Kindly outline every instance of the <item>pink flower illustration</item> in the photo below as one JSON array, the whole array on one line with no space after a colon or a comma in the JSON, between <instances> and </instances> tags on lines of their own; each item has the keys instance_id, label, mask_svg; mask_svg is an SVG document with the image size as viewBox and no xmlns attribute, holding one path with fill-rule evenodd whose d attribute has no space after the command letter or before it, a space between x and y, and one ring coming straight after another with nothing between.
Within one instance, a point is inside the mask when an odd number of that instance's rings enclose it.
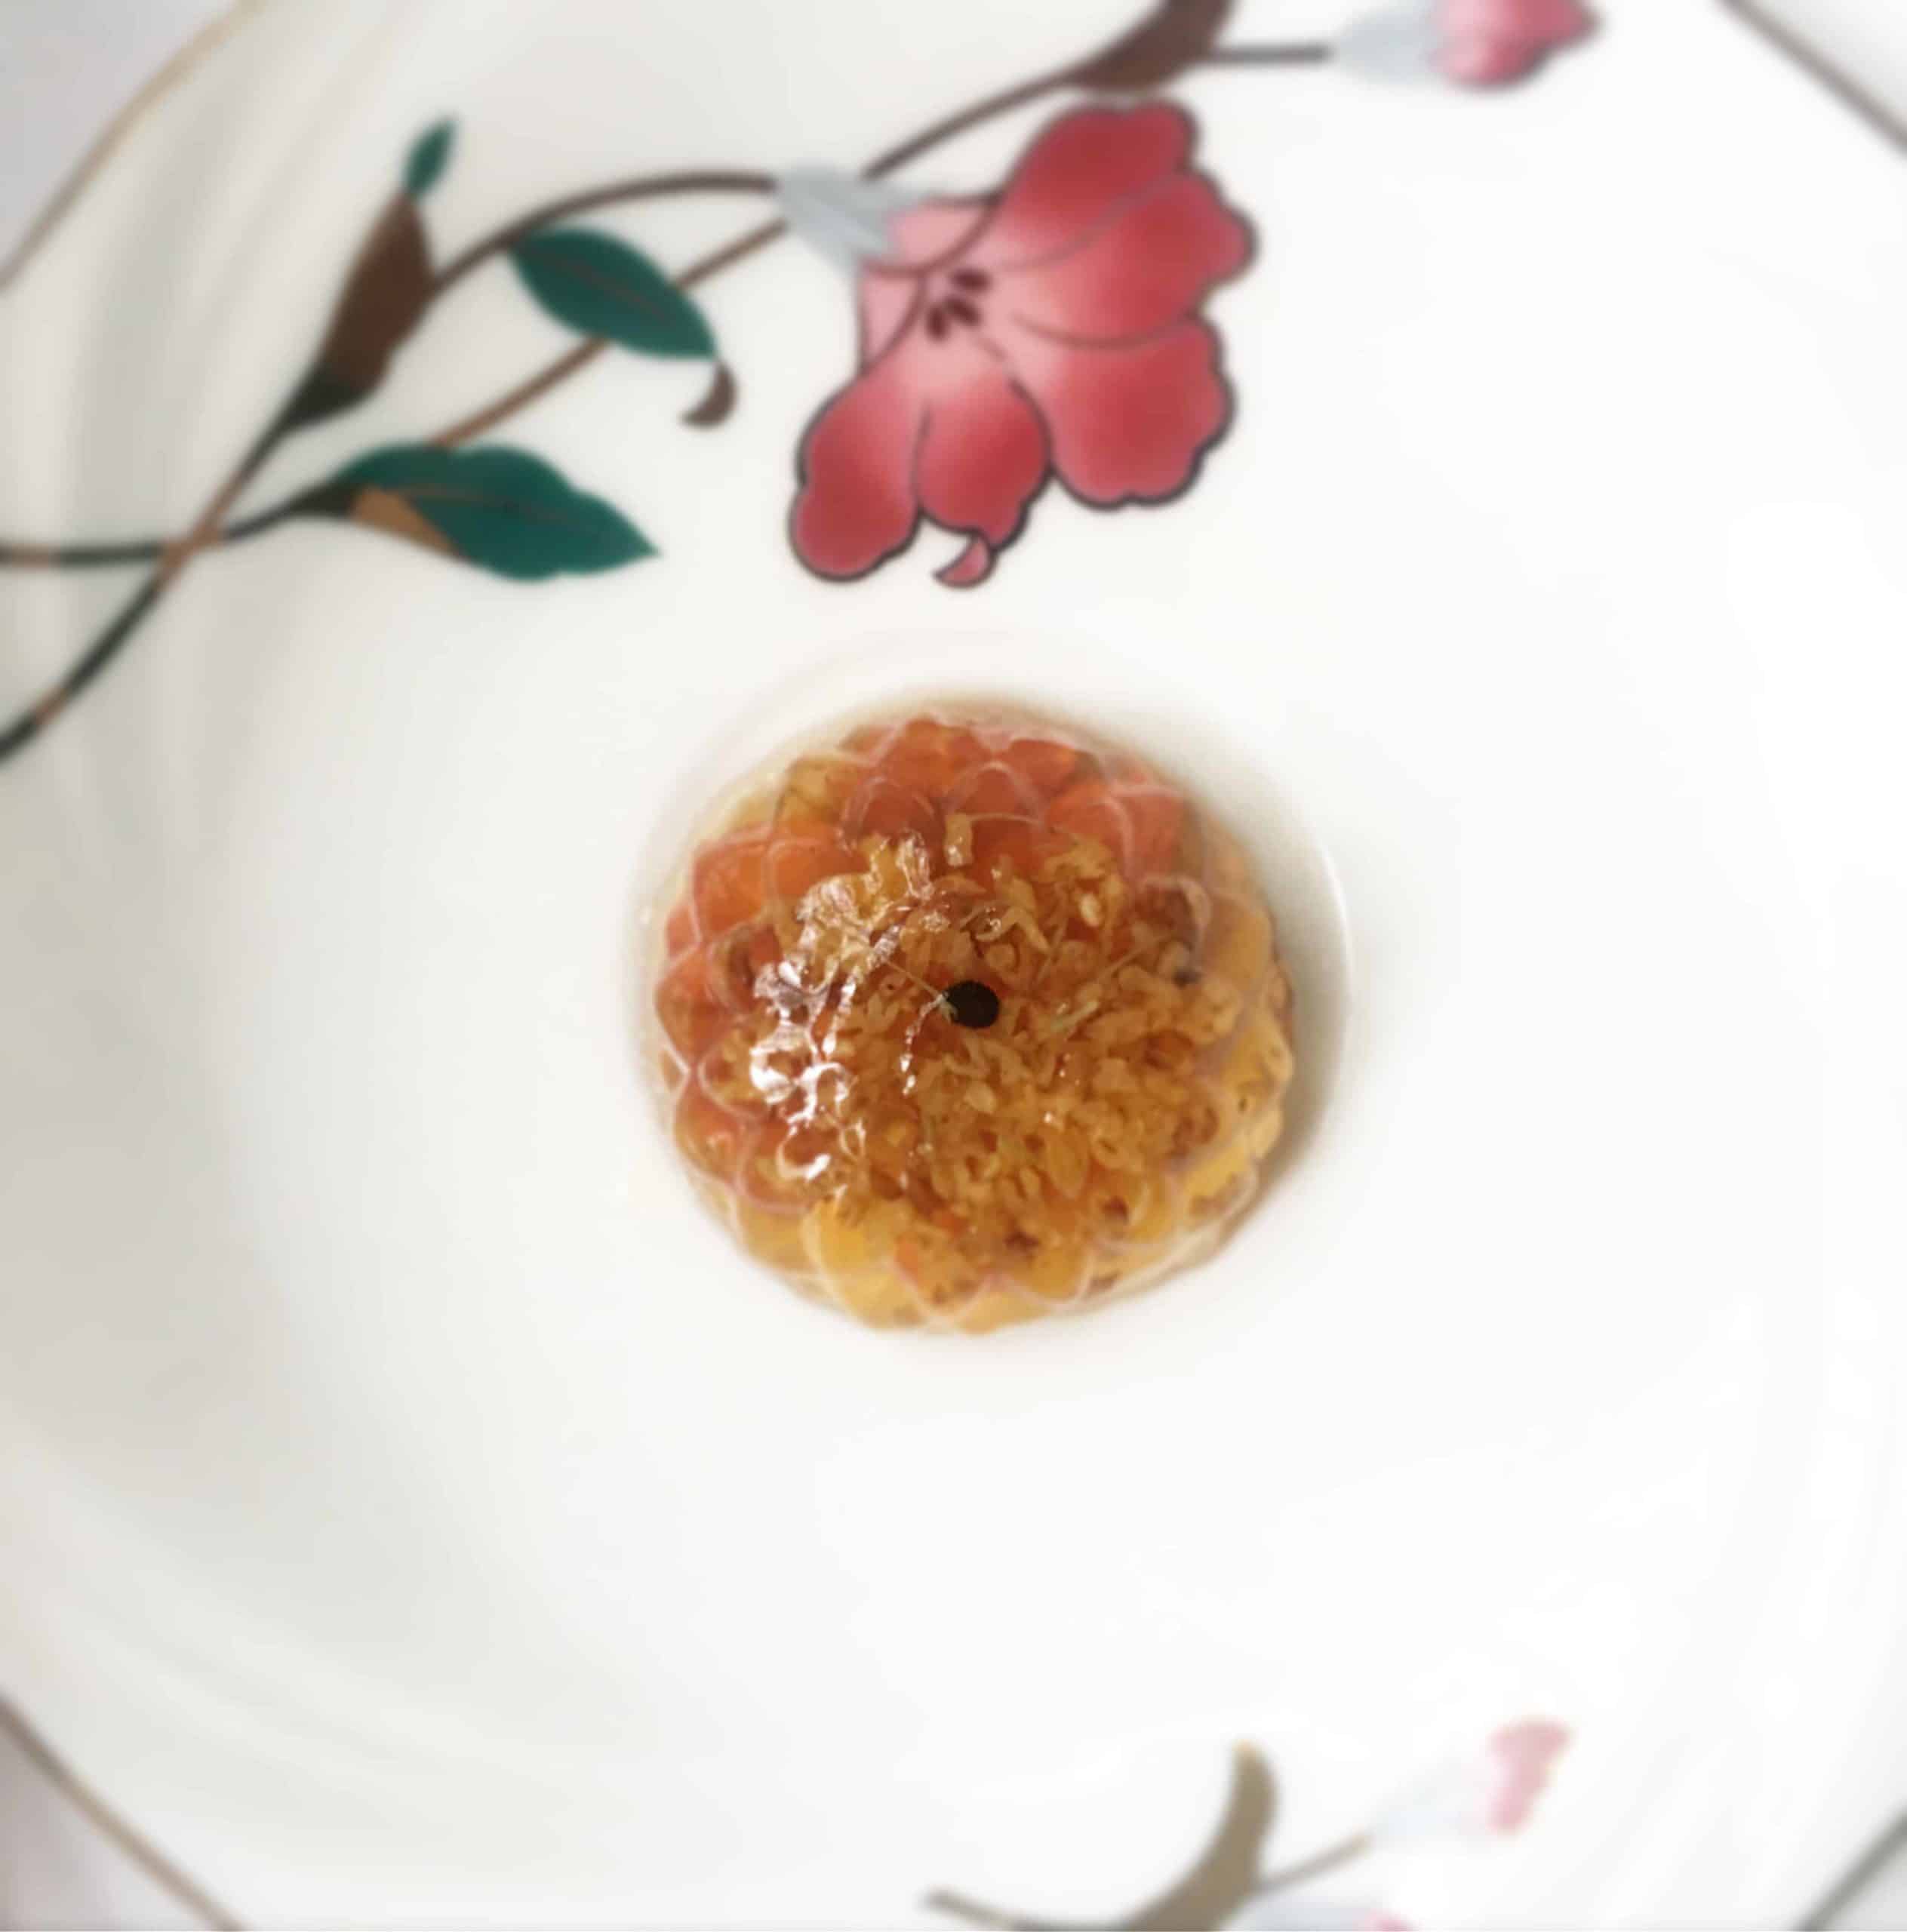
<instances>
[{"instance_id":1,"label":"pink flower illustration","mask_svg":"<svg viewBox=\"0 0 1907 1932\"><path fill-rule=\"evenodd\" d=\"M1402 1793L1376 1821L1370 1835L1373 1841L1392 1843L1429 1836L1509 1834L1526 1824L1549 1777L1553 1763L1570 1741L1567 1728L1549 1719L1528 1719L1511 1724L1494 1733L1481 1748L1423 1778Z\"/></svg>"},{"instance_id":2,"label":"pink flower illustration","mask_svg":"<svg viewBox=\"0 0 1907 1932\"><path fill-rule=\"evenodd\" d=\"M1527 1720L1507 1727L1493 1735L1488 1747L1495 1780L1485 1818L1490 1829L1505 1833L1517 1831L1527 1820L1549 1778L1552 1762L1565 1748L1570 1736L1566 1728L1551 1720Z\"/></svg>"},{"instance_id":3,"label":"pink flower illustration","mask_svg":"<svg viewBox=\"0 0 1907 1932\"><path fill-rule=\"evenodd\" d=\"M1551 51L1587 35L1594 24L1593 17L1579 0L1440 0L1436 14L1440 36L1435 63L1448 78L1471 85L1497 85L1521 78L1536 67Z\"/></svg>"},{"instance_id":4,"label":"pink flower illustration","mask_svg":"<svg viewBox=\"0 0 1907 1932\"><path fill-rule=\"evenodd\" d=\"M804 564L831 579L863 576L909 544L923 517L968 541L937 576L956 587L978 584L1023 528L1030 504L1050 475L1090 506L1164 502L1186 489L1232 414L1216 333L1198 311L1213 288L1246 265L1252 243L1248 225L1189 163L1195 126L1176 106L1155 103L1125 109L1092 106L1065 115L1036 137L995 196L924 202L887 220L885 254L860 265L858 371L811 421L800 446L790 537Z\"/></svg>"},{"instance_id":5,"label":"pink flower illustration","mask_svg":"<svg viewBox=\"0 0 1907 1932\"><path fill-rule=\"evenodd\" d=\"M1396 0L1396 3L1352 20L1340 33L1335 50L1338 65L1371 78L1404 80L1438 77L1471 87L1501 86L1530 75L1552 52L1589 34L1595 18L1579 0Z\"/></svg>"}]
</instances>

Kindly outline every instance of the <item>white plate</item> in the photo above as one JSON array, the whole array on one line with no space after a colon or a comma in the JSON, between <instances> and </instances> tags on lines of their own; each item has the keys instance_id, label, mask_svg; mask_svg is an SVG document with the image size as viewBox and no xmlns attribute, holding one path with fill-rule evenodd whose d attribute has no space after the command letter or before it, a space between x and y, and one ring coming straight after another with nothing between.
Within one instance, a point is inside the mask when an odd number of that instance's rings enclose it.
<instances>
[{"instance_id":1,"label":"white plate","mask_svg":"<svg viewBox=\"0 0 1907 1932\"><path fill-rule=\"evenodd\" d=\"M1401 1784L1512 1718L1554 1716L1575 1738L1530 1827L1489 1853L1412 1841L1335 1887L1424 1923L1758 1921L1792 1912L1901 1786L1899 1083L1897 673L1901 608L1899 186L1881 148L1709 8L1632 0L1525 88L1487 97L1306 69L1201 69L1171 86L1199 122L1198 159L1258 229L1255 266L1211 298L1239 415L1182 501L1101 514L1050 490L978 592L934 583L960 540L937 533L851 586L804 572L785 536L796 441L854 353L847 282L816 252L786 241L697 291L740 390L724 426L682 427L708 371L613 353L498 432L639 522L663 554L620 571L520 585L340 523L304 520L193 562L107 673L0 775L0 1383L5 1392L0 1669L30 1714L184 1866L257 1921L903 1922L939 1884L1052 1916L1111 1918L1185 1866L1217 1812L1234 1740L1261 1746L1282 1783L1273 1863L1356 1829ZM1294 932L1303 1011L1344 1020L1343 1051L1306 1060L1312 1120L1271 1197L1216 1261L1150 1296L983 1342L872 1335L792 1297L734 1255L678 1183L632 1068L634 920L707 789L807 718L921 685L997 688L1125 729L1250 821ZM265 8L145 122L0 310L0 528L48 540L186 529L311 351L343 269L420 130L454 115L456 147L423 206L437 257L577 183L677 167L852 166L910 128L1103 39L1116 8L568 5L337 5ZM461 416L574 340L494 263L447 298L371 399L284 444L248 506ZM17 572L3 580L6 709L42 686L134 590L135 573ZM1055 103L949 141L901 178L949 194L998 183ZM678 266L757 211L687 198L589 217ZM1234 42L1287 31L1270 5L1241 9Z\"/></svg>"}]
</instances>

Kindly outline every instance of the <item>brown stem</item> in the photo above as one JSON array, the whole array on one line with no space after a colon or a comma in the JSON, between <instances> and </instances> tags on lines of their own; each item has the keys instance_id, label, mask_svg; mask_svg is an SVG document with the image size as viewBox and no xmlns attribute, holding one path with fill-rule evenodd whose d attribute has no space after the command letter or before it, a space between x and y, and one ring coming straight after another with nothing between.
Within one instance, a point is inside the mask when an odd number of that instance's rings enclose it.
<instances>
[{"instance_id":1,"label":"brown stem","mask_svg":"<svg viewBox=\"0 0 1907 1932\"><path fill-rule=\"evenodd\" d=\"M908 140L877 156L861 170L870 179L891 172L937 145L1065 85L1073 70L1059 69L995 94L934 124ZM598 337L573 348L524 379L487 406L429 438L443 447L457 446L487 431L555 387L589 363L607 344ZM685 290L712 278L773 243L788 232L786 221L775 220L758 224L686 267L674 278L676 286Z\"/></svg>"},{"instance_id":2,"label":"brown stem","mask_svg":"<svg viewBox=\"0 0 1907 1932\"><path fill-rule=\"evenodd\" d=\"M157 571L145 580L137 592L57 682L0 729L0 763L18 752L42 733L111 661L164 593L168 583Z\"/></svg>"},{"instance_id":3,"label":"brown stem","mask_svg":"<svg viewBox=\"0 0 1907 1932\"><path fill-rule=\"evenodd\" d=\"M895 171L927 151L994 118L1029 103L1070 83L1078 63L1071 63L1001 91L947 116L875 157L860 171L869 179L879 178Z\"/></svg>"},{"instance_id":4,"label":"brown stem","mask_svg":"<svg viewBox=\"0 0 1907 1932\"><path fill-rule=\"evenodd\" d=\"M607 345L600 337L577 343L480 410L426 439L441 447L457 447L475 438L555 387L595 358ZM467 248L440 272L433 288L433 299L479 261L507 248L516 238L569 213L633 198L632 191L661 182L706 183L718 177L706 175L652 177L592 191L549 205ZM168 548L164 540L143 538L111 545L47 546L13 543L0 544L0 567L84 568L160 558ZM775 241L786 232L786 223L777 220L759 224L684 269L675 278L678 287L687 289L724 271ZM246 540L285 519L300 493L223 528L206 540L222 545ZM0 758L15 747L11 733L22 729L23 719L0 735ZM721 177L733 183L770 180L737 173ZM661 192L691 192L689 187L672 186Z\"/></svg>"},{"instance_id":5,"label":"brown stem","mask_svg":"<svg viewBox=\"0 0 1907 1932\"><path fill-rule=\"evenodd\" d=\"M474 242L442 266L432 279L431 296L433 300L486 260L505 251L531 233L571 216L617 204L696 193L772 194L774 177L760 171L704 170L635 177L560 198L534 209Z\"/></svg>"},{"instance_id":6,"label":"brown stem","mask_svg":"<svg viewBox=\"0 0 1907 1932\"><path fill-rule=\"evenodd\" d=\"M255 535L291 514L303 491L226 529L220 525L244 486L285 432L287 411L281 410L185 537L171 544L137 541L116 545L50 546L12 543L0 545L0 563L48 565L156 559L158 567L138 593L53 688L0 731L0 761L15 753L43 731L114 657L192 558L202 549ZM433 301L484 260L552 220L611 203L694 192L773 192L773 177L755 171L713 170L632 178L543 205L471 244L439 269L430 287ZM1100 55L1035 76L944 117L865 164L863 175L878 179L980 125L1070 85L1085 85ZM480 409L427 439L442 447L455 447L480 435L562 383L595 358L606 345L601 338L581 341ZM785 221L759 223L685 268L675 278L680 288L694 287L763 249L787 232ZM1327 57L1328 50L1314 45L1218 49L1202 57L1207 65L1308 64Z\"/></svg>"},{"instance_id":7,"label":"brown stem","mask_svg":"<svg viewBox=\"0 0 1907 1932\"><path fill-rule=\"evenodd\" d=\"M45 1780L179 1905L215 1932L240 1932L241 1923L228 1909L198 1886L109 1805L53 1749L36 1728L10 1703L0 1700L0 1727Z\"/></svg>"},{"instance_id":8,"label":"brown stem","mask_svg":"<svg viewBox=\"0 0 1907 1932\"><path fill-rule=\"evenodd\" d=\"M243 540L281 518L279 510L263 512L219 528L237 495L287 432L283 410L268 425L214 500L213 528L202 529L204 515L186 536L177 539L137 539L116 543L60 546L0 543L0 566L78 568L103 567L133 561L164 562L170 553L183 552L189 542L192 550Z\"/></svg>"},{"instance_id":9,"label":"brown stem","mask_svg":"<svg viewBox=\"0 0 1907 1932\"><path fill-rule=\"evenodd\" d=\"M10 542L0 544L0 567L74 569L103 567L157 558L165 547L162 540L140 539L119 543L69 545L41 545Z\"/></svg>"},{"instance_id":10,"label":"brown stem","mask_svg":"<svg viewBox=\"0 0 1907 1932\"><path fill-rule=\"evenodd\" d=\"M507 250L523 237L561 219L592 209L633 201L699 192L771 193L774 178L764 172L740 171L697 171L629 178L542 205L473 242L441 266L432 281L429 300L433 303L484 261ZM137 539L115 543L54 545L0 541L0 568L85 568L160 560L177 546L161 539ZM483 409L429 438L441 447L454 447L472 439L587 365L605 346L598 338L578 344ZM684 270L676 282L686 288L743 258L786 231L778 220L758 226ZM244 540L283 519L293 499L288 500L227 528L214 528L193 543L193 549ZM29 727L31 711L0 733L0 758L44 728ZM219 510L220 517L281 433L275 422L269 438L241 473ZM104 661L90 651L58 688L87 670L66 696L75 695ZM124 636L116 635L105 657L115 652ZM61 698L46 715L46 723L64 706ZM52 693L35 710L54 700Z\"/></svg>"},{"instance_id":11,"label":"brown stem","mask_svg":"<svg viewBox=\"0 0 1907 1932\"><path fill-rule=\"evenodd\" d=\"M1883 139L1899 149L1907 150L1907 122L1887 102L1758 5L1755 0L1722 0L1723 6L1779 54L1841 102Z\"/></svg>"},{"instance_id":12,"label":"brown stem","mask_svg":"<svg viewBox=\"0 0 1907 1932\"><path fill-rule=\"evenodd\" d=\"M1372 1846L1369 1833L1360 1832L1336 1842L1300 1863L1265 1875L1253 1887L1250 1897L1260 1897L1295 1887L1351 1864L1367 1854Z\"/></svg>"},{"instance_id":13,"label":"brown stem","mask_svg":"<svg viewBox=\"0 0 1907 1932\"><path fill-rule=\"evenodd\" d=\"M537 372L479 411L432 435L428 440L438 447L454 448L470 441L562 382L595 358L607 345L605 339L595 337L577 343Z\"/></svg>"},{"instance_id":14,"label":"brown stem","mask_svg":"<svg viewBox=\"0 0 1907 1932\"><path fill-rule=\"evenodd\" d=\"M289 405L278 409L181 538L158 548L155 567L133 596L77 660L51 688L0 728L0 763L16 755L44 732L109 665L200 551L221 539L220 525L243 488L286 432Z\"/></svg>"},{"instance_id":15,"label":"brown stem","mask_svg":"<svg viewBox=\"0 0 1907 1932\"><path fill-rule=\"evenodd\" d=\"M787 232L786 222L777 219L758 225L687 266L675 278L677 286L686 290L723 272L775 241Z\"/></svg>"},{"instance_id":16,"label":"brown stem","mask_svg":"<svg viewBox=\"0 0 1907 1932\"><path fill-rule=\"evenodd\" d=\"M564 381L592 361L608 346L604 338L589 338L567 350L484 408L435 435L429 440L441 447L456 447L475 438ZM689 266L675 277L675 285L685 290L721 272L780 238L787 230L785 222L777 220L760 224Z\"/></svg>"},{"instance_id":17,"label":"brown stem","mask_svg":"<svg viewBox=\"0 0 1907 1932\"><path fill-rule=\"evenodd\" d=\"M774 177L754 170L700 170L632 177L543 204L472 242L439 268L432 281L432 302L480 264L541 227L577 214L617 203L697 192L772 193ZM943 118L868 162L861 171L867 178L880 178L966 131L1074 83L1090 60L1044 72ZM572 346L487 405L426 439L441 447L457 447L483 435L592 362L606 345L593 337ZM134 540L117 544L51 546L0 543L0 567L86 568L158 558L167 548L161 540ZM687 267L675 278L678 288L691 288L759 251L787 232L786 223L775 219L749 229ZM1206 66L1311 65L1328 60L1331 50L1324 42L1220 48L1201 57ZM211 537L219 543L241 540L285 518L291 498Z\"/></svg>"},{"instance_id":18,"label":"brown stem","mask_svg":"<svg viewBox=\"0 0 1907 1932\"><path fill-rule=\"evenodd\" d=\"M484 408L429 438L440 447L457 447L475 438L564 381L590 362L608 346L604 338L594 337L577 343ZM723 271L774 242L786 232L786 223L777 219L757 226L685 268L674 278L676 286L685 290Z\"/></svg>"},{"instance_id":19,"label":"brown stem","mask_svg":"<svg viewBox=\"0 0 1907 1932\"><path fill-rule=\"evenodd\" d=\"M697 193L772 194L774 177L761 171L705 169L630 177L542 204L472 242L438 268L431 282L429 299L433 303L478 266L537 229L574 215L616 204ZM1032 77L941 118L869 161L861 172L869 179L883 177L943 143L991 120L1082 80L1101 57L1090 57ZM594 340L572 348L482 408L427 439L442 447L454 447L473 438L547 392L592 361L604 345ZM162 540L141 539L118 543L55 545L0 541L0 568L94 568L158 558L167 548ZM1330 59L1329 45L1315 42L1221 47L1199 57L1197 64L1209 66L1313 65ZM678 288L690 288L760 251L787 232L779 220L759 224L685 269L675 278ZM209 540L217 542L239 540L281 518L284 506L278 506ZM1780 32L1755 14L1752 0L1724 0L1747 20L1779 42ZM1816 70L1819 61L1791 45L1786 49ZM1825 75L1841 91L1849 91L1844 77Z\"/></svg>"},{"instance_id":20,"label":"brown stem","mask_svg":"<svg viewBox=\"0 0 1907 1932\"><path fill-rule=\"evenodd\" d=\"M1331 59L1333 50L1327 42L1256 45L1241 45L1216 48L1201 57L1198 64L1207 66L1301 66L1321 64Z\"/></svg>"}]
</instances>

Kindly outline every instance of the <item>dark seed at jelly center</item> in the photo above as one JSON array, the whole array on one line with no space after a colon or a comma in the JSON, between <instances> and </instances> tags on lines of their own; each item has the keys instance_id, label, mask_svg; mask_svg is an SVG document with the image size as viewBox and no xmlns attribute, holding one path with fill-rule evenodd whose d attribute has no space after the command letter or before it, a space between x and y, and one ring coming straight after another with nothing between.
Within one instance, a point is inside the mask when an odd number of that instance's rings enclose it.
<instances>
[{"instance_id":1,"label":"dark seed at jelly center","mask_svg":"<svg viewBox=\"0 0 1907 1932\"><path fill-rule=\"evenodd\" d=\"M943 997L955 1023L967 1029L982 1029L991 1026L998 1017L1001 1003L995 991L980 981L969 979L960 982L949 988Z\"/></svg>"}]
</instances>

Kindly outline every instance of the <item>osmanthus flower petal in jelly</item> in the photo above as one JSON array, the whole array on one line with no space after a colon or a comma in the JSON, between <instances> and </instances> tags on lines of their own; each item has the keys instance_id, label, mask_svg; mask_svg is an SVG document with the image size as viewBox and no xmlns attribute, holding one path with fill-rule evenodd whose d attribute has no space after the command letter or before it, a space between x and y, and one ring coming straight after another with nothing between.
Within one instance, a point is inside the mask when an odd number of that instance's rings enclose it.
<instances>
[{"instance_id":1,"label":"osmanthus flower petal in jelly","mask_svg":"<svg viewBox=\"0 0 1907 1932\"><path fill-rule=\"evenodd\" d=\"M1256 1195L1293 1072L1290 986L1276 949L1273 921L1238 844L1192 795L1121 749L1030 716L947 709L860 725L767 774L696 843L663 908L653 995L660 1066L675 1143L700 1187L749 1252L800 1287L869 1322L983 1331L1151 1282L1205 1254Z\"/></svg>"}]
</instances>

